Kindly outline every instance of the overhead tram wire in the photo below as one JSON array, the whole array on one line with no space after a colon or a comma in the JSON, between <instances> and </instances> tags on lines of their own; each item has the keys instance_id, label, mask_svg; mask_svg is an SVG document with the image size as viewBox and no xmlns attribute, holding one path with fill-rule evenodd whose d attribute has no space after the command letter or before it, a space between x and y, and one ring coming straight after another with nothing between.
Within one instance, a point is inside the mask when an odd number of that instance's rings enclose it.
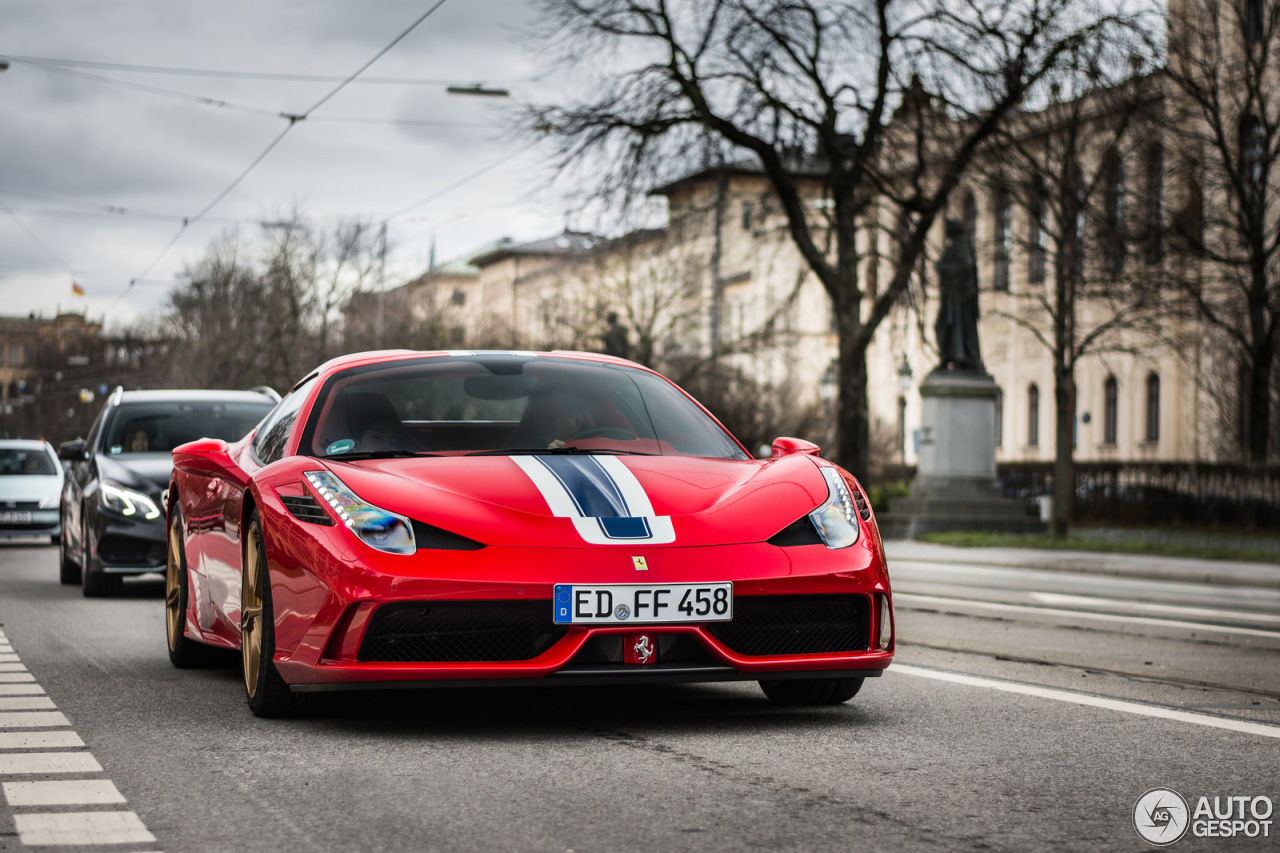
<instances>
[{"instance_id":1,"label":"overhead tram wire","mask_svg":"<svg viewBox=\"0 0 1280 853\"><path fill-rule=\"evenodd\" d=\"M69 273L73 273L73 268L63 257L51 247L7 205L0 201L0 206L29 237L52 259Z\"/></svg>"},{"instance_id":2,"label":"overhead tram wire","mask_svg":"<svg viewBox=\"0 0 1280 853\"><path fill-rule=\"evenodd\" d=\"M105 313L104 317L112 312L133 288L138 280L144 279L160 262L190 226L201 219L238 186L270 153L299 122L306 120L310 114L327 102L353 81L365 70L384 55L444 4L448 0L438 0L432 6L370 59L304 112L297 114L281 113L280 116L289 122L279 135L252 161L248 167L195 216L184 219L176 234L141 274L132 279L122 295L115 300Z\"/></svg>"},{"instance_id":3,"label":"overhead tram wire","mask_svg":"<svg viewBox=\"0 0 1280 853\"><path fill-rule=\"evenodd\" d=\"M218 99L151 86L73 70L57 66L37 63L36 66L50 72L63 75L179 99L208 106L242 112L272 118L280 118L280 112L269 109L254 107Z\"/></svg>"}]
</instances>

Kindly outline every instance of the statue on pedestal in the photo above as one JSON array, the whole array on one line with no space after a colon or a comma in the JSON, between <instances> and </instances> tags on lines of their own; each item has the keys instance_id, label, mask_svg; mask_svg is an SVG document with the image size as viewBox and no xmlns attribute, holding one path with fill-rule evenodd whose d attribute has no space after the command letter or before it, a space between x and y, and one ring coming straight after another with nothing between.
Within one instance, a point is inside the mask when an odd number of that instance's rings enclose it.
<instances>
[{"instance_id":1,"label":"statue on pedestal","mask_svg":"<svg viewBox=\"0 0 1280 853\"><path fill-rule=\"evenodd\" d=\"M626 359L631 358L631 349L627 326L620 324L617 312L610 312L607 316L608 328L603 337L604 350L605 354Z\"/></svg>"},{"instance_id":2,"label":"statue on pedestal","mask_svg":"<svg viewBox=\"0 0 1280 853\"><path fill-rule=\"evenodd\" d=\"M976 262L965 224L960 220L949 218L946 222L947 245L936 266L940 295L940 304L935 325L935 332L940 358L938 370L969 370L985 373L980 352L977 325L979 310L979 294Z\"/></svg>"}]
</instances>

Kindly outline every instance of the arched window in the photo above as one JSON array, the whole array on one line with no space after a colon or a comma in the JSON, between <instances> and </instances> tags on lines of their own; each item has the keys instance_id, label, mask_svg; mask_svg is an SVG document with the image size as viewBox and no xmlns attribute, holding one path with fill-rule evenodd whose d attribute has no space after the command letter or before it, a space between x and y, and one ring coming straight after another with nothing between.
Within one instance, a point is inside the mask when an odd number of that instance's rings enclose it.
<instances>
[{"instance_id":1,"label":"arched window","mask_svg":"<svg viewBox=\"0 0 1280 853\"><path fill-rule=\"evenodd\" d=\"M1146 261L1154 265L1163 259L1164 221L1164 156L1163 147L1159 144L1155 144L1148 150L1146 165Z\"/></svg>"},{"instance_id":2,"label":"arched window","mask_svg":"<svg viewBox=\"0 0 1280 853\"><path fill-rule=\"evenodd\" d=\"M1038 386L1032 382L1028 390L1028 423L1027 444L1032 447L1039 447L1039 419L1040 397Z\"/></svg>"},{"instance_id":3,"label":"arched window","mask_svg":"<svg viewBox=\"0 0 1280 853\"><path fill-rule=\"evenodd\" d=\"M1028 212L1028 282L1033 283L1043 283L1045 279L1046 257L1045 202L1043 194L1038 188L1031 191Z\"/></svg>"},{"instance_id":4,"label":"arched window","mask_svg":"<svg viewBox=\"0 0 1280 853\"><path fill-rule=\"evenodd\" d=\"M1240 139L1240 168L1245 199L1254 204L1261 198L1266 162L1267 141L1265 125L1255 116L1247 113L1241 120L1239 129Z\"/></svg>"},{"instance_id":5,"label":"arched window","mask_svg":"<svg viewBox=\"0 0 1280 853\"><path fill-rule=\"evenodd\" d=\"M1146 379L1146 427L1145 440L1149 443L1155 443L1159 441L1160 429L1160 380L1158 374L1151 372Z\"/></svg>"},{"instance_id":6,"label":"arched window","mask_svg":"<svg viewBox=\"0 0 1280 853\"><path fill-rule=\"evenodd\" d=\"M1002 389L997 388L995 400L995 439L994 443L997 448L1002 447L1003 439L1003 393Z\"/></svg>"},{"instance_id":7,"label":"arched window","mask_svg":"<svg viewBox=\"0 0 1280 853\"><path fill-rule=\"evenodd\" d=\"M971 192L966 192L962 202L962 217L966 228L967 234L971 242L976 242L977 236L977 205L974 197Z\"/></svg>"},{"instance_id":8,"label":"arched window","mask_svg":"<svg viewBox=\"0 0 1280 853\"><path fill-rule=\"evenodd\" d=\"M1115 376L1108 376L1104 384L1104 422L1103 427L1104 435L1103 439L1105 444L1113 445L1117 443L1118 427L1118 384Z\"/></svg>"},{"instance_id":9,"label":"arched window","mask_svg":"<svg viewBox=\"0 0 1280 853\"><path fill-rule=\"evenodd\" d=\"M997 187L993 195L994 203L993 213L994 225L994 266L993 289L1000 291L1009 291L1009 266L1012 247L1011 208L1011 195L1005 187Z\"/></svg>"},{"instance_id":10,"label":"arched window","mask_svg":"<svg viewBox=\"0 0 1280 853\"><path fill-rule=\"evenodd\" d=\"M1117 274L1123 271L1125 256L1125 241L1126 213L1125 196L1126 192L1124 166L1123 161L1116 151L1108 152L1104 167L1105 197L1103 247L1104 268L1108 273Z\"/></svg>"}]
</instances>

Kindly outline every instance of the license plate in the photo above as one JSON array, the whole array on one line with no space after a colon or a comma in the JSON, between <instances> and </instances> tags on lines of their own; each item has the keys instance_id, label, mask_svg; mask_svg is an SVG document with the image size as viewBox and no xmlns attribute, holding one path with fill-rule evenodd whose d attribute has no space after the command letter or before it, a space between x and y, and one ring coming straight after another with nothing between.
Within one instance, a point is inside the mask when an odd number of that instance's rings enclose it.
<instances>
[{"instance_id":1,"label":"license plate","mask_svg":"<svg viewBox=\"0 0 1280 853\"><path fill-rule=\"evenodd\" d=\"M8 511L0 512L0 524L29 524L31 521L31 513L27 511L20 511L14 512Z\"/></svg>"},{"instance_id":2,"label":"license plate","mask_svg":"<svg viewBox=\"0 0 1280 853\"><path fill-rule=\"evenodd\" d=\"M554 622L564 624L690 623L713 621L728 621L732 619L733 591L731 582L679 585L555 585Z\"/></svg>"}]
</instances>

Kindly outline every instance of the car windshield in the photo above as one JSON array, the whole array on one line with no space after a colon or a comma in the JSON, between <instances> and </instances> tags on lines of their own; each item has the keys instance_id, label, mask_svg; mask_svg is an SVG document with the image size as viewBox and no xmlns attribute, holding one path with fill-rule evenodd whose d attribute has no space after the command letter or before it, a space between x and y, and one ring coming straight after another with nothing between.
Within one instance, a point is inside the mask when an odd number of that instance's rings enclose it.
<instances>
[{"instance_id":1,"label":"car windshield","mask_svg":"<svg viewBox=\"0 0 1280 853\"><path fill-rule=\"evenodd\" d=\"M264 396L262 401L226 402L184 401L124 403L118 408L111 420L103 446L110 455L141 453L169 452L179 445L201 438L216 438L232 442L240 439L256 426L275 404Z\"/></svg>"},{"instance_id":2,"label":"car windshield","mask_svg":"<svg viewBox=\"0 0 1280 853\"><path fill-rule=\"evenodd\" d=\"M58 470L51 456L42 449L12 448L0 448L0 476L49 476L59 474Z\"/></svg>"},{"instance_id":3,"label":"car windshield","mask_svg":"<svg viewBox=\"0 0 1280 853\"><path fill-rule=\"evenodd\" d=\"M401 361L357 368L333 376L319 394L303 436L299 453L336 458L433 454L605 453L690 456L745 459L745 452L718 424L667 381L649 372L620 366L542 356L478 354L474 356Z\"/></svg>"}]
</instances>

